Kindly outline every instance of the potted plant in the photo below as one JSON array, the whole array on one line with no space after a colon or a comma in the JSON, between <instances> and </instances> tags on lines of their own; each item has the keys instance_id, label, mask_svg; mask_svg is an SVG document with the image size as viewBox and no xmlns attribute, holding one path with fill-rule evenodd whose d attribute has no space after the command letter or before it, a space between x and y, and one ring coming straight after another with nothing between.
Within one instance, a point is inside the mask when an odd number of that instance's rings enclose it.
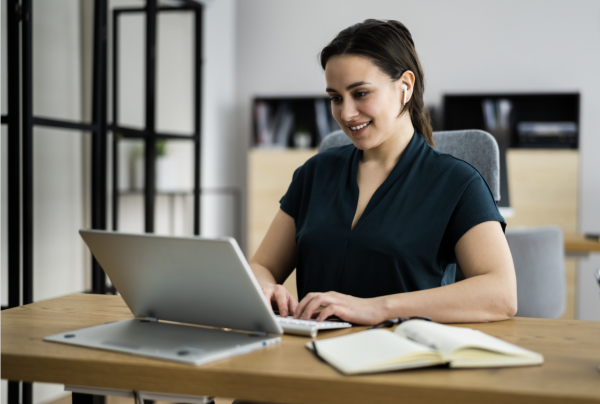
<instances>
[{"instance_id":1,"label":"potted plant","mask_svg":"<svg viewBox=\"0 0 600 404\"><path fill-rule=\"evenodd\" d=\"M168 154L167 139L159 139L155 141L156 159L155 171L156 175L156 189L159 191L169 191L175 188L175 176L176 167L167 157ZM140 190L144 189L145 183L144 150L144 145L138 145L132 149L130 166L131 172L130 182L132 190Z\"/></svg>"}]
</instances>

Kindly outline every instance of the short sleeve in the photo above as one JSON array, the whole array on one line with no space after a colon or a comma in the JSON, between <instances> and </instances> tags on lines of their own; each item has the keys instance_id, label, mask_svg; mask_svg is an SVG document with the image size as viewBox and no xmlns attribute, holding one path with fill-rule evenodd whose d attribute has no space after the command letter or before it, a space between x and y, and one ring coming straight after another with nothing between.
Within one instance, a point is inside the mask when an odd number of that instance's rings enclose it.
<instances>
[{"instance_id":1,"label":"short sleeve","mask_svg":"<svg viewBox=\"0 0 600 404\"><path fill-rule=\"evenodd\" d=\"M489 188L481 176L477 174L469 182L459 200L451 217L446 231L446 235L451 245L452 251L456 244L465 233L473 227L481 223L488 221L499 221L504 232L506 224L498 209L491 192Z\"/></svg>"},{"instance_id":2,"label":"short sleeve","mask_svg":"<svg viewBox=\"0 0 600 404\"><path fill-rule=\"evenodd\" d=\"M280 208L286 213L296 220L298 219L300 201L302 188L303 188L303 177L302 173L303 165L295 170L293 176L292 181L286 193L280 200Z\"/></svg>"}]
</instances>

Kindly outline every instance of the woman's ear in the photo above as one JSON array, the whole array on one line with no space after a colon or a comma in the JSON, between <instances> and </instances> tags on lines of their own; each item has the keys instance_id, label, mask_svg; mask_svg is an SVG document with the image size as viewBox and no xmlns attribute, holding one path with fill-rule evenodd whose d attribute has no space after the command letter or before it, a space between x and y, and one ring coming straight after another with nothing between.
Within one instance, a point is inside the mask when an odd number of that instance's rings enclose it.
<instances>
[{"instance_id":1,"label":"woman's ear","mask_svg":"<svg viewBox=\"0 0 600 404\"><path fill-rule=\"evenodd\" d=\"M412 94L414 89L415 77L413 72L407 69L402 75L399 80L400 81L403 94L402 95L403 102L402 105L405 106L409 102L412 97Z\"/></svg>"}]
</instances>

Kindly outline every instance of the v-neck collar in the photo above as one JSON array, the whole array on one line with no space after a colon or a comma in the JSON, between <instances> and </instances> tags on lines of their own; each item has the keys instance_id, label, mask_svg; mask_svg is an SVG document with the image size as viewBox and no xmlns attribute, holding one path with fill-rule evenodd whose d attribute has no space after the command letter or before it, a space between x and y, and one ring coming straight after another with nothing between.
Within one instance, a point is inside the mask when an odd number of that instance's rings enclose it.
<instances>
[{"instance_id":1,"label":"v-neck collar","mask_svg":"<svg viewBox=\"0 0 600 404\"><path fill-rule=\"evenodd\" d=\"M350 173L350 180L353 206L352 215L350 218L350 232L354 231L366 218L371 211L375 208L401 176L409 169L422 146L425 141L419 133L415 131L411 139L400 158L388 176L373 194L361 216L353 229L352 224L358 206L359 192L358 181L357 177L359 164L364 151L354 148Z\"/></svg>"}]
</instances>

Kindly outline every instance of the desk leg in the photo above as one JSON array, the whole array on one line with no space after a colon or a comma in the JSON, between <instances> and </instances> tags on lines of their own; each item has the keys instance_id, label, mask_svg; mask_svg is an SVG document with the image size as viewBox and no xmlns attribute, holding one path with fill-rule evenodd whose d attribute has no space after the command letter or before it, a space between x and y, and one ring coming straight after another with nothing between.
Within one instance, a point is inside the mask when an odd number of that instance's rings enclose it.
<instances>
[{"instance_id":1,"label":"desk leg","mask_svg":"<svg viewBox=\"0 0 600 404\"><path fill-rule=\"evenodd\" d=\"M9 381L8 384L8 404L19 404L20 402L20 382L16 381Z\"/></svg>"},{"instance_id":2,"label":"desk leg","mask_svg":"<svg viewBox=\"0 0 600 404\"><path fill-rule=\"evenodd\" d=\"M22 403L25 404L32 404L33 400L32 399L32 390L33 384L31 383L26 382L22 382Z\"/></svg>"},{"instance_id":3,"label":"desk leg","mask_svg":"<svg viewBox=\"0 0 600 404\"><path fill-rule=\"evenodd\" d=\"M73 392L72 395L72 404L105 404L105 396L93 395L89 394L77 393Z\"/></svg>"},{"instance_id":4,"label":"desk leg","mask_svg":"<svg viewBox=\"0 0 600 404\"><path fill-rule=\"evenodd\" d=\"M32 383L15 381L8 381L8 404L32 404Z\"/></svg>"}]
</instances>

